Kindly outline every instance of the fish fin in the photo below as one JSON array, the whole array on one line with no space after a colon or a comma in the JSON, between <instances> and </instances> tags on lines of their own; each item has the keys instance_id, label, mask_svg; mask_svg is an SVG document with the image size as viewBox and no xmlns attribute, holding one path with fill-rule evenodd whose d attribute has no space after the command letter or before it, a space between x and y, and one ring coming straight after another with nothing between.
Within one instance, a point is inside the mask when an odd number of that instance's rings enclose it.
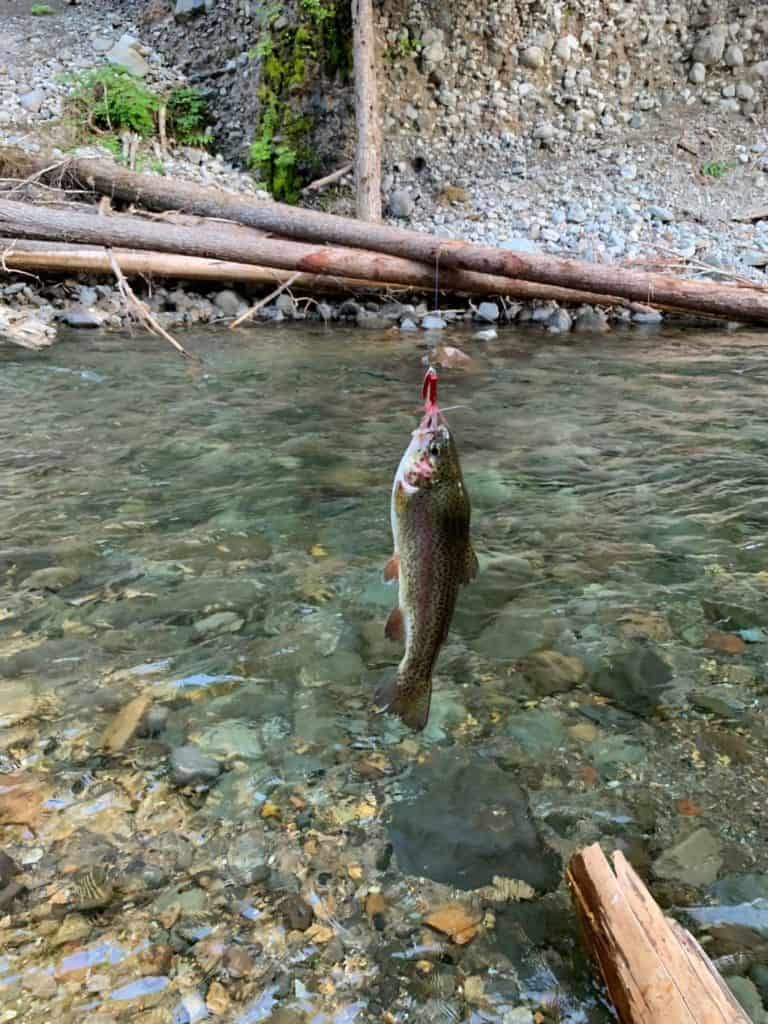
<instances>
[{"instance_id":1,"label":"fish fin","mask_svg":"<svg viewBox=\"0 0 768 1024\"><path fill-rule=\"evenodd\" d=\"M402 610L399 606L395 606L390 613L385 626L385 636L389 639L395 641L403 641L405 636L405 627L404 618Z\"/></svg>"},{"instance_id":2,"label":"fish fin","mask_svg":"<svg viewBox=\"0 0 768 1024\"><path fill-rule=\"evenodd\" d=\"M395 552L391 557L384 568L383 579L385 583L391 583L399 579L400 559L399 553Z\"/></svg>"},{"instance_id":3,"label":"fish fin","mask_svg":"<svg viewBox=\"0 0 768 1024\"><path fill-rule=\"evenodd\" d=\"M479 568L479 562L471 543L469 543L467 547L464 561L460 571L460 584L467 584L476 578Z\"/></svg>"},{"instance_id":4,"label":"fish fin","mask_svg":"<svg viewBox=\"0 0 768 1024\"><path fill-rule=\"evenodd\" d=\"M416 731L422 731L427 724L430 708L432 687L431 680L425 680L422 686L410 684L406 689L400 686L401 678L397 676L388 682L381 685L375 692L373 700L373 710L379 714L385 713L395 714L410 728Z\"/></svg>"}]
</instances>

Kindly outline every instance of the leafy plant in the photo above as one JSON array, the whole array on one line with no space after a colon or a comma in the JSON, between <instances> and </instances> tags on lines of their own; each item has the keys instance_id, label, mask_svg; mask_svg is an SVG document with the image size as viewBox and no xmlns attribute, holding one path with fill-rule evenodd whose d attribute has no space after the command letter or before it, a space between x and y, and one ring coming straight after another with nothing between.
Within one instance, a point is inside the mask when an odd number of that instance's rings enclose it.
<instances>
[{"instance_id":1,"label":"leafy plant","mask_svg":"<svg viewBox=\"0 0 768 1024\"><path fill-rule=\"evenodd\" d=\"M30 9L30 14L34 16L45 16L54 15L55 11L50 5L42 3L34 3Z\"/></svg>"},{"instance_id":2,"label":"leafy plant","mask_svg":"<svg viewBox=\"0 0 768 1024\"><path fill-rule=\"evenodd\" d=\"M335 12L335 6L333 2L325 3L321 0L301 0L301 4L305 12L309 15L311 19L317 22L322 22L334 16Z\"/></svg>"},{"instance_id":3,"label":"leafy plant","mask_svg":"<svg viewBox=\"0 0 768 1024\"><path fill-rule=\"evenodd\" d=\"M167 123L169 134L177 141L186 145L205 147L210 141L208 105L206 99L196 88L186 87L173 88L166 101L167 111Z\"/></svg>"},{"instance_id":4,"label":"leafy plant","mask_svg":"<svg viewBox=\"0 0 768 1024\"><path fill-rule=\"evenodd\" d=\"M717 179L724 178L731 169L731 165L716 161L711 161L704 164L701 169L702 173L707 176Z\"/></svg>"},{"instance_id":5,"label":"leafy plant","mask_svg":"<svg viewBox=\"0 0 768 1024\"><path fill-rule=\"evenodd\" d=\"M155 116L160 104L159 99L142 85L126 68L119 66L107 66L84 72L71 78L74 88L69 102L83 123L95 130L114 132L126 129L145 137L155 133Z\"/></svg>"}]
</instances>

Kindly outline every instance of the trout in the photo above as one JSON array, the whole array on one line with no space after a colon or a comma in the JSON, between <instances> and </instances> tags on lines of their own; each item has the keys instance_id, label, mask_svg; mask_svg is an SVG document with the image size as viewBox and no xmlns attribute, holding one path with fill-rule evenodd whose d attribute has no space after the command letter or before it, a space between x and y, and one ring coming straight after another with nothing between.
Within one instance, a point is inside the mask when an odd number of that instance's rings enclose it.
<instances>
[{"instance_id":1,"label":"trout","mask_svg":"<svg viewBox=\"0 0 768 1024\"><path fill-rule=\"evenodd\" d=\"M405 641L405 652L394 679L377 690L373 705L378 712L388 711L397 715L413 730L422 730L428 721L432 688L432 673L440 649L448 635L460 585L469 583L477 574L478 561L470 540L471 505L464 483L454 438L436 401L436 374L430 367L424 382L425 413L400 461L394 480L391 499L391 524L395 550L384 571L384 580L399 583L399 598L386 623L385 634L391 639Z\"/></svg>"}]
</instances>

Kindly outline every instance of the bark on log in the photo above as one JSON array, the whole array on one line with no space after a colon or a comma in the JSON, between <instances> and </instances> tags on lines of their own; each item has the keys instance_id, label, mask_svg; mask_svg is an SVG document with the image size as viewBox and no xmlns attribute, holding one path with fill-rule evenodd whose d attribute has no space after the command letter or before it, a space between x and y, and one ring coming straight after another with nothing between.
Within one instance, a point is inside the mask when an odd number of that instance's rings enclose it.
<instances>
[{"instance_id":1,"label":"bark on log","mask_svg":"<svg viewBox=\"0 0 768 1024\"><path fill-rule=\"evenodd\" d=\"M398 285L421 290L432 289L435 283L433 270L417 262L376 253L339 247L320 246L257 235L247 238L244 232L232 233L227 225L211 221L203 225L192 227L164 222L160 223L126 215L97 217L70 207L64 210L37 206L0 199L0 234L9 237L147 250L226 260L326 276L364 279L386 285ZM464 271L446 270L439 273L439 289L455 294L498 295L515 298L552 298L562 302L614 305L624 304L620 298L554 288L543 289L538 285Z\"/></svg>"},{"instance_id":2,"label":"bark on log","mask_svg":"<svg viewBox=\"0 0 768 1024\"><path fill-rule=\"evenodd\" d=\"M645 886L621 852L614 853L610 864L597 843L573 855L568 867L567 877L582 924L588 949L597 962L610 995L622 1024L749 1024L749 1020L695 939L675 922L665 917Z\"/></svg>"},{"instance_id":3,"label":"bark on log","mask_svg":"<svg viewBox=\"0 0 768 1024\"><path fill-rule=\"evenodd\" d=\"M628 270L620 266L575 260L538 254L523 254L420 233L266 201L250 200L198 185L138 174L99 160L74 160L46 172L46 163L6 150L0 157L0 174L38 173L47 182L73 184L154 210L176 209L200 215L227 219L287 237L325 244L351 246L412 259L441 269L459 268L600 294L610 294L663 308L672 308L744 322L768 324L768 289L690 280L667 275Z\"/></svg>"},{"instance_id":4,"label":"bark on log","mask_svg":"<svg viewBox=\"0 0 768 1024\"><path fill-rule=\"evenodd\" d=\"M356 182L356 210L358 219L368 222L377 222L381 220L381 135L376 72L375 41L375 27L372 0L351 0L352 7L355 96L356 144L355 176Z\"/></svg>"}]
</instances>

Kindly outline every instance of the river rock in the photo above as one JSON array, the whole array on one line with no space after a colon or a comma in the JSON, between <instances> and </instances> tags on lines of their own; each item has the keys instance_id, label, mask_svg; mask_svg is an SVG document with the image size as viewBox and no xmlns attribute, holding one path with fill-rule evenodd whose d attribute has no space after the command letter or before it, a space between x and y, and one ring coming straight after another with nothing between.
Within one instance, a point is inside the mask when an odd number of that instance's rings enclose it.
<instances>
[{"instance_id":1,"label":"river rock","mask_svg":"<svg viewBox=\"0 0 768 1024\"><path fill-rule=\"evenodd\" d=\"M19 98L19 102L24 109L31 113L38 113L45 101L45 93L40 89L35 89L23 94Z\"/></svg>"},{"instance_id":2,"label":"river rock","mask_svg":"<svg viewBox=\"0 0 768 1024\"><path fill-rule=\"evenodd\" d=\"M213 7L215 0L176 0L174 15L177 21L184 21L189 19L195 15L203 12Z\"/></svg>"},{"instance_id":3,"label":"river rock","mask_svg":"<svg viewBox=\"0 0 768 1024\"><path fill-rule=\"evenodd\" d=\"M239 632L244 624L244 619L234 612L228 611L215 613L195 622L193 626L195 633L202 637L219 635Z\"/></svg>"},{"instance_id":4,"label":"river rock","mask_svg":"<svg viewBox=\"0 0 768 1024\"><path fill-rule=\"evenodd\" d=\"M149 65L138 49L138 40L126 33L118 41L106 54L106 58L111 64L120 65L126 68L130 73L139 77L144 77L150 70Z\"/></svg>"},{"instance_id":5,"label":"river rock","mask_svg":"<svg viewBox=\"0 0 768 1024\"><path fill-rule=\"evenodd\" d=\"M694 886L708 885L715 881L722 862L720 838L705 828L699 828L658 857L653 864L653 872L656 878L681 882Z\"/></svg>"},{"instance_id":6,"label":"river rock","mask_svg":"<svg viewBox=\"0 0 768 1024\"><path fill-rule=\"evenodd\" d=\"M587 673L585 665L578 657L564 655L554 650L543 650L532 653L520 665L520 669L538 696L546 696L569 691L584 681Z\"/></svg>"},{"instance_id":7,"label":"river rock","mask_svg":"<svg viewBox=\"0 0 768 1024\"><path fill-rule=\"evenodd\" d=\"M520 55L520 62L522 66L532 69L537 69L543 66L545 59L544 51L539 46L529 46L524 49Z\"/></svg>"},{"instance_id":8,"label":"river rock","mask_svg":"<svg viewBox=\"0 0 768 1024\"><path fill-rule=\"evenodd\" d=\"M23 582L23 586L28 589L38 590L59 591L79 581L81 573L76 569L65 566L53 566L46 568L40 569L30 574Z\"/></svg>"},{"instance_id":9,"label":"river rock","mask_svg":"<svg viewBox=\"0 0 768 1024\"><path fill-rule=\"evenodd\" d=\"M422 328L426 330L442 330L447 326L447 322L441 317L435 314L429 314L424 316L421 322Z\"/></svg>"},{"instance_id":10,"label":"river rock","mask_svg":"<svg viewBox=\"0 0 768 1024\"><path fill-rule=\"evenodd\" d=\"M235 883L242 885L250 885L265 881L269 875L263 829L253 828L237 836L230 845L227 851L227 864L230 876Z\"/></svg>"},{"instance_id":11,"label":"river rock","mask_svg":"<svg viewBox=\"0 0 768 1024\"><path fill-rule=\"evenodd\" d=\"M61 322L67 326L77 329L97 329L103 325L103 319L98 313L80 306L75 306L65 311L61 317Z\"/></svg>"},{"instance_id":12,"label":"river rock","mask_svg":"<svg viewBox=\"0 0 768 1024\"><path fill-rule=\"evenodd\" d=\"M214 295L214 303L222 314L229 317L237 317L243 308L245 304L242 298L232 289L223 289Z\"/></svg>"},{"instance_id":13,"label":"river rock","mask_svg":"<svg viewBox=\"0 0 768 1024\"><path fill-rule=\"evenodd\" d=\"M688 77L690 82L698 85L703 84L706 78L706 68L704 64L700 62L695 62L691 67Z\"/></svg>"},{"instance_id":14,"label":"river rock","mask_svg":"<svg viewBox=\"0 0 768 1024\"><path fill-rule=\"evenodd\" d=\"M692 51L692 60L707 66L712 66L716 64L722 59L727 39L727 26L722 23L717 23L702 31Z\"/></svg>"},{"instance_id":15,"label":"river rock","mask_svg":"<svg viewBox=\"0 0 768 1024\"><path fill-rule=\"evenodd\" d=\"M726 983L753 1024L764 1024L768 1019L768 1015L763 1008L760 994L754 982L749 978L737 976L725 977Z\"/></svg>"},{"instance_id":16,"label":"river rock","mask_svg":"<svg viewBox=\"0 0 768 1024\"><path fill-rule=\"evenodd\" d=\"M660 702L662 690L671 683L673 675L668 664L659 657L651 647L638 644L632 650L609 657L598 669L590 682L593 688L616 703L620 707L637 715L650 716Z\"/></svg>"},{"instance_id":17,"label":"river rock","mask_svg":"<svg viewBox=\"0 0 768 1024\"><path fill-rule=\"evenodd\" d=\"M477 319L485 322L492 323L498 320L500 314L497 303L490 301L485 301L480 303L477 309L476 314Z\"/></svg>"},{"instance_id":18,"label":"river rock","mask_svg":"<svg viewBox=\"0 0 768 1024\"><path fill-rule=\"evenodd\" d=\"M175 785L182 786L212 782L218 777L222 768L216 760L203 754L196 746L189 744L174 749L170 758L171 779Z\"/></svg>"},{"instance_id":19,"label":"river rock","mask_svg":"<svg viewBox=\"0 0 768 1024\"><path fill-rule=\"evenodd\" d=\"M525 792L512 776L492 763L455 749L435 752L428 762L416 766L404 786L402 799L393 805L389 831L400 869L409 874L422 876L463 889L472 889L491 883L494 874L520 879L540 890L555 888L560 880L560 858L544 844L533 821Z\"/></svg>"},{"instance_id":20,"label":"river rock","mask_svg":"<svg viewBox=\"0 0 768 1024\"><path fill-rule=\"evenodd\" d=\"M307 901L298 895L291 895L284 900L281 907L284 922L287 928L291 930L306 931L310 926L314 918L314 911Z\"/></svg>"},{"instance_id":21,"label":"river rock","mask_svg":"<svg viewBox=\"0 0 768 1024\"><path fill-rule=\"evenodd\" d=\"M395 190L390 194L388 202L388 211L391 216L400 219L406 219L412 215L414 208L414 200L410 192L406 189L401 188Z\"/></svg>"},{"instance_id":22,"label":"river rock","mask_svg":"<svg viewBox=\"0 0 768 1024\"><path fill-rule=\"evenodd\" d=\"M573 325L573 331L578 334L601 333L606 332L609 328L608 320L605 314L599 310L586 310L578 314Z\"/></svg>"}]
</instances>

